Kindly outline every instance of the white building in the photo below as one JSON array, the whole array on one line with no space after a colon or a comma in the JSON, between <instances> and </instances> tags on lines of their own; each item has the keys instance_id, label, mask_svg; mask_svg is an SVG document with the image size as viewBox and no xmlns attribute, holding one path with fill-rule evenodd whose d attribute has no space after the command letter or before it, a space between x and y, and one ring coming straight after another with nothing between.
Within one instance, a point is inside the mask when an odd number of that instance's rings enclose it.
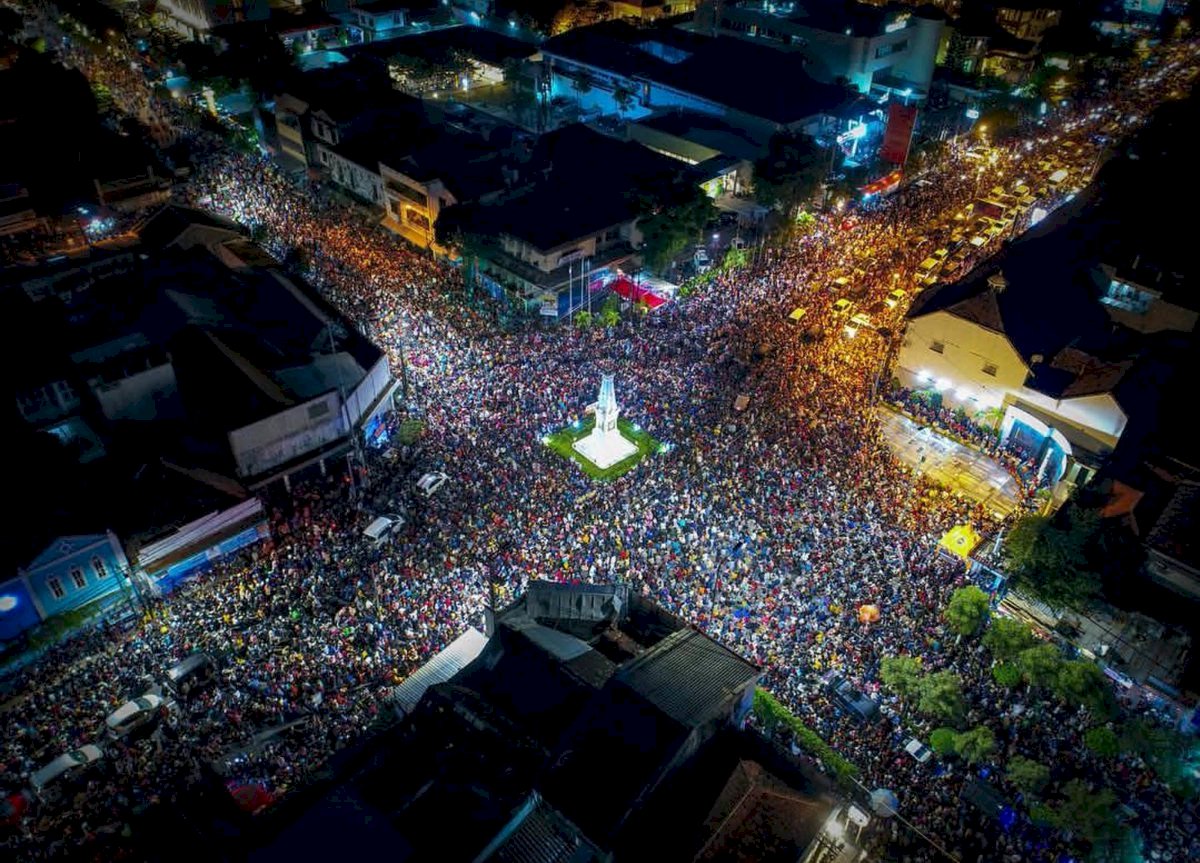
<instances>
[{"instance_id":1,"label":"white building","mask_svg":"<svg viewBox=\"0 0 1200 863\"><path fill-rule=\"evenodd\" d=\"M918 100L928 94L944 24L938 17L925 17L914 9L897 5L881 6L813 0L766 5L761 3L713 4L697 13L695 29L733 35L797 53L806 59L805 71L815 79L828 84L843 79L862 93L880 97L890 94Z\"/></svg>"},{"instance_id":2,"label":"white building","mask_svg":"<svg viewBox=\"0 0 1200 863\"><path fill-rule=\"evenodd\" d=\"M166 26L191 39L204 39L215 26L245 21L265 20L271 15L268 0L159 0L156 5L156 15Z\"/></svg>"},{"instance_id":3,"label":"white building","mask_svg":"<svg viewBox=\"0 0 1200 863\"><path fill-rule=\"evenodd\" d=\"M1101 358L1072 343L1093 344L1089 336L1103 330L1103 312L1092 298L1075 293L1048 274L1045 282L1021 272L1019 286L998 270L980 273L959 284L942 286L919 298L910 311L895 370L902 385L915 390L937 390L948 407L962 408L972 415L1000 412L1002 440L1012 441L1039 460L1039 470L1055 479L1082 484L1117 446L1129 420L1119 387L1133 363Z\"/></svg>"}]
</instances>

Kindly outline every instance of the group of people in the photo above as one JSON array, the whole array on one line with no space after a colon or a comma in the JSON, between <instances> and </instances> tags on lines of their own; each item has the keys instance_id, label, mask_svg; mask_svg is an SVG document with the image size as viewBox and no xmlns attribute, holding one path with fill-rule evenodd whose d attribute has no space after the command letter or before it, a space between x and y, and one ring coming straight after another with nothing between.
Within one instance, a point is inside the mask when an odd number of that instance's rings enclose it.
<instances>
[{"instance_id":1,"label":"group of people","mask_svg":"<svg viewBox=\"0 0 1200 863\"><path fill-rule=\"evenodd\" d=\"M36 807L4 841L19 859L111 859L132 813L181 793L216 763L231 788L253 786L277 797L304 783L335 752L368 733L393 685L480 618L489 583L511 598L531 580L625 581L764 668L764 685L861 771L864 785L894 789L906 820L964 860L1059 861L1073 849L1069 838L1022 817L1007 831L975 812L959 795L972 775L1016 802L1002 767L1012 753L1043 759L1059 779L1076 776L1115 787L1154 860L1186 861L1200 812L1171 797L1147 766L1129 759L1102 764L1081 740L1092 719L1081 709L998 688L978 641L956 639L941 617L949 592L967 579L960 564L935 553L938 538L965 521L987 533L993 515L899 463L879 434L875 408L886 387L887 338L870 329L848 339L829 305L849 288L868 306L898 287L910 291L912 269L980 183L1010 182L1053 142L1033 131L1034 147L1002 147L982 171L960 150L896 197L861 208L854 219L826 218L679 304L602 329L554 328L502 333L456 270L379 229L358 224L312 184L287 177L265 159L214 149L198 166L184 200L241 222L381 346L405 378L406 408L388 421L392 432L412 416L425 423L414 467L372 449L345 474L300 478L271 492L271 539L212 569L157 602L130 632L95 630L62 644L21 673L20 698L6 706L0 754L6 777L21 776L63 751L99 739L106 713L159 679L166 666L197 651L219 658L215 685L172 706L170 719L143 741L109 743L105 755L114 764L62 808ZM832 668L892 708L896 700L877 681L882 656L919 655L928 670L952 669L963 679L971 723L990 726L1000 745L985 775L911 759L900 747L909 734L930 731L919 719L862 725L836 710L818 680ZM610 484L599 486L541 443L543 436L581 417L605 373L615 374L621 412L668 446ZM370 497L404 500L411 518L391 544L377 546L362 538ZM938 849L914 831L896 827L882 836L904 860L937 860ZM428 499L411 495L412 470L441 470L450 477L444 491ZM876 321L894 329L902 325L902 303ZM802 330L785 317L798 304L810 308ZM861 623L856 610L867 603L880 609L877 622Z\"/></svg>"}]
</instances>

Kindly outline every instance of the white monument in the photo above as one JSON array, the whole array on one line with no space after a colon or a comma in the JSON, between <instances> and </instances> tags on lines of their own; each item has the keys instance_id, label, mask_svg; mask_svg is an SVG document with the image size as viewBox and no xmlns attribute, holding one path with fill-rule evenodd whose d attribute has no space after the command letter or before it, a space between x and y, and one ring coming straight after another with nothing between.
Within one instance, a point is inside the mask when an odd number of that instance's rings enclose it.
<instances>
[{"instance_id":1,"label":"white monument","mask_svg":"<svg viewBox=\"0 0 1200 863\"><path fill-rule=\"evenodd\" d=\"M613 375L603 375L595 410L595 426L589 435L573 443L574 450L602 470L610 467L638 452L637 445L622 435L618 427L619 408L616 402Z\"/></svg>"}]
</instances>

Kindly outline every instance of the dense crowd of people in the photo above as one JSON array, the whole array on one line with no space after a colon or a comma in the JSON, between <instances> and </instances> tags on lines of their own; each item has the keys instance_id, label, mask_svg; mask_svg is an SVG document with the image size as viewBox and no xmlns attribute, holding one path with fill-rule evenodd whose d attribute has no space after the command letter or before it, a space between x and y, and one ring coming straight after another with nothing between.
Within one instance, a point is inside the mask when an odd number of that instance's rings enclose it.
<instances>
[{"instance_id":1,"label":"dense crowd of people","mask_svg":"<svg viewBox=\"0 0 1200 863\"><path fill-rule=\"evenodd\" d=\"M964 768L917 763L900 748L908 735L931 730L914 719L862 726L835 709L818 678L834 668L891 708L896 704L877 682L882 656L913 654L930 670L952 669L963 678L971 722L990 726L998 739L997 767L1013 753L1044 759L1056 772L1115 787L1154 860L1188 860L1200 812L1171 797L1147 766L1127 758L1105 765L1082 745L1086 711L998 688L977 641L958 642L941 617L948 593L967 580L960 563L936 554L936 542L950 527L967 521L986 533L994 516L900 463L878 433L875 409L887 387L888 337L872 329L847 338L829 306L848 291L865 306L912 282L910 273L981 184L1006 183L1053 145L1050 130L1034 126L1020 144L993 148L996 157L980 166L959 147L919 183L848 218L825 218L683 302L605 329L498 330L489 309L466 301L463 274L379 229L356 224L318 188L278 172L269 160L213 149L198 166L184 200L245 224L276 256L302 265L309 280L404 370L407 412L390 417L391 433L409 416L423 419L426 431L409 463L372 448L348 476L310 477L271 492L271 538L154 602L131 631L96 629L58 646L22 672L17 699L5 706L0 758L6 779L26 774L65 750L100 739L106 714L156 683L170 664L197 651L219 658L216 684L172 706L169 720L143 740L106 746L112 766L60 808L36 807L3 842L15 859L117 859L131 814L180 793L217 763L231 790L253 786L276 798L295 788L377 720L384 693L480 617L489 581L511 598L532 579L626 581L765 668L764 685L862 771L864 785L894 789L904 817L965 860L1028 861L1067 860L1071 839L1022 817L1005 831L961 801ZM542 437L581 416L605 372L616 375L621 411L669 446L614 482L600 487L542 444ZM411 518L392 544L377 546L361 537L374 500L402 500ZM912 831L896 829L887 838L900 860L936 860L936 848ZM447 492L428 499L411 494L413 470L448 473ZM975 775L1015 801L1017 794L994 768ZM879 314L880 330L901 325L902 305ZM785 317L798 304L809 308L803 330ZM860 623L857 608L878 606L877 622ZM745 394L749 407L735 412L734 397ZM1078 153L1089 158L1085 124Z\"/></svg>"}]
</instances>

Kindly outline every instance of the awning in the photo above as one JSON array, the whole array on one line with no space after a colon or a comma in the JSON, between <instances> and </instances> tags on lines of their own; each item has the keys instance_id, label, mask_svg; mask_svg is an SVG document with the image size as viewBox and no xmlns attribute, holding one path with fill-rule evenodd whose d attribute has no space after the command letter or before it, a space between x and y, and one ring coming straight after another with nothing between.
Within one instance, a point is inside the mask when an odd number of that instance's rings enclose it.
<instances>
[{"instance_id":1,"label":"awning","mask_svg":"<svg viewBox=\"0 0 1200 863\"><path fill-rule=\"evenodd\" d=\"M964 560L968 560L971 554L981 541L982 537L971 525L966 524L955 526L943 536L939 543L939 547Z\"/></svg>"},{"instance_id":2,"label":"awning","mask_svg":"<svg viewBox=\"0 0 1200 863\"><path fill-rule=\"evenodd\" d=\"M660 296L624 277L619 277L611 283L611 290L623 298L632 302L643 302L652 310L657 309L668 301Z\"/></svg>"}]
</instances>

